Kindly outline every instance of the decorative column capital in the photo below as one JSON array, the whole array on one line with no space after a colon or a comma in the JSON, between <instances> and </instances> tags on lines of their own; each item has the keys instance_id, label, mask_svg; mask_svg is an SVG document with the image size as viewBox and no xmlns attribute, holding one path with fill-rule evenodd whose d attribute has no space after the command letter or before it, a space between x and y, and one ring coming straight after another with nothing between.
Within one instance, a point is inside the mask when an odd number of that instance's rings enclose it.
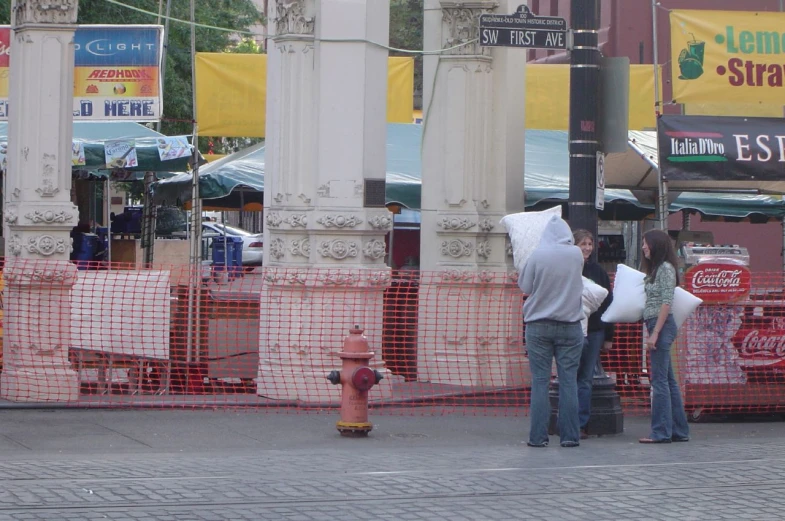
<instances>
[{"instance_id":1,"label":"decorative column capital","mask_svg":"<svg viewBox=\"0 0 785 521\"><path fill-rule=\"evenodd\" d=\"M298 35L313 36L315 28L315 15L312 3L307 0L275 0L273 6L275 15L271 17L275 30L276 36L293 35Z\"/></svg>"},{"instance_id":2,"label":"decorative column capital","mask_svg":"<svg viewBox=\"0 0 785 521\"><path fill-rule=\"evenodd\" d=\"M16 28L29 24L76 24L78 11L78 0L14 0L12 10L12 27Z\"/></svg>"},{"instance_id":3,"label":"decorative column capital","mask_svg":"<svg viewBox=\"0 0 785 521\"><path fill-rule=\"evenodd\" d=\"M481 47L479 43L479 20L481 15L489 13L499 5L496 0L477 0L471 1L445 0L440 2L443 15L443 48L459 47L450 50L445 54L469 56L473 55L490 56L490 49Z\"/></svg>"}]
</instances>

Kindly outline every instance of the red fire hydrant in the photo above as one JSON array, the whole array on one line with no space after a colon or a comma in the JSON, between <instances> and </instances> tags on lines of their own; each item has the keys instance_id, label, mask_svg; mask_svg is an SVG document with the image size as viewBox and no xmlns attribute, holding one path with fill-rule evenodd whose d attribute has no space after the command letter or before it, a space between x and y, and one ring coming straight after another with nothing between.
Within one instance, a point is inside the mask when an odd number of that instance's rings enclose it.
<instances>
[{"instance_id":1,"label":"red fire hydrant","mask_svg":"<svg viewBox=\"0 0 785 521\"><path fill-rule=\"evenodd\" d=\"M351 437L365 437L372 430L373 426L368 420L368 391L384 377L379 371L370 369L368 363L375 353L370 352L367 340L359 326L355 326L344 340L343 351L338 354L342 360L342 371L331 371L327 377L333 385L342 384L340 420L335 425L342 436Z\"/></svg>"}]
</instances>

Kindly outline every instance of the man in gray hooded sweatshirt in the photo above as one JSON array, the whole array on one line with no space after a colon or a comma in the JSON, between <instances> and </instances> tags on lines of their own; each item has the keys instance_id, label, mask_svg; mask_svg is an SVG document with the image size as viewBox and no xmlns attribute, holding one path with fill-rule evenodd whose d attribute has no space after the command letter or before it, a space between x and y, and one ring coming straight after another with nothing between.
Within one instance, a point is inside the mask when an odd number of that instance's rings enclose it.
<instances>
[{"instance_id":1,"label":"man in gray hooded sweatshirt","mask_svg":"<svg viewBox=\"0 0 785 521\"><path fill-rule=\"evenodd\" d=\"M530 257L519 275L519 287L528 296L523 306L524 320L526 325L525 338L532 378L531 393L531 424L528 445L532 447L545 447L548 443L548 426L550 411L548 392L553 359L555 356L559 383L559 407L558 422L561 447L574 447L579 445L579 425L577 387L577 373L584 340L580 322L582 315L582 279L583 257L579 248L574 245L572 233L567 223L557 216L553 216L546 226L541 241Z\"/></svg>"}]
</instances>

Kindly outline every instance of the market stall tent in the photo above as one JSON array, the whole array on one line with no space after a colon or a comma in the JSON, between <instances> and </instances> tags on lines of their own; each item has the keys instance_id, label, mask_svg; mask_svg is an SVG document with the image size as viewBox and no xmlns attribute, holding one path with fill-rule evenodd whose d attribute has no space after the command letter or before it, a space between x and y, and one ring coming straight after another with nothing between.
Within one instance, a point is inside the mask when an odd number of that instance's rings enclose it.
<instances>
[{"instance_id":1,"label":"market stall tent","mask_svg":"<svg viewBox=\"0 0 785 521\"><path fill-rule=\"evenodd\" d=\"M75 179L91 181L88 185L93 192L87 197L94 202L96 185L110 181L133 181L142 180L147 172L153 172L157 178L165 178L190 169L194 147L188 145L183 156L175 159L162 161L159 151L160 145L166 145L166 136L140 123L119 121L107 122L97 122L75 121L73 125L73 143L81 145L84 152L84 165L73 165L72 170ZM117 140L132 141L137 155L137 166L130 168L108 168L104 143ZM106 226L110 220L109 190L103 189L103 218L101 222ZM7 150L8 128L7 122L0 122L0 149ZM93 202L89 202L87 216L80 215L80 220L95 217L99 212L93 212ZM149 198L145 196L146 215L152 213ZM111 259L112 242L110 239L107 243L107 257Z\"/></svg>"},{"instance_id":2,"label":"market stall tent","mask_svg":"<svg viewBox=\"0 0 785 521\"><path fill-rule=\"evenodd\" d=\"M73 124L73 138L85 141L98 141L110 139L124 139L147 138L162 136L162 134L144 125L135 122L117 121L107 122L75 121ZM8 131L8 122L0 122L0 141L7 141Z\"/></svg>"},{"instance_id":3,"label":"market stall tent","mask_svg":"<svg viewBox=\"0 0 785 521\"><path fill-rule=\"evenodd\" d=\"M138 166L116 172L112 179L127 180L137 180L143 177L144 172L150 171L158 173L159 178L169 176L171 172L183 172L190 168L191 155L172 160L161 161L159 156L158 139L166 136L144 125L131 122L94 122L78 121L73 123L73 140L83 144L86 165L73 166L73 171L86 171L104 177L109 176L111 170L107 169L104 144L106 141L119 140L134 140L138 161ZM0 144L7 144L8 122L0 122Z\"/></svg>"},{"instance_id":4,"label":"market stall tent","mask_svg":"<svg viewBox=\"0 0 785 521\"><path fill-rule=\"evenodd\" d=\"M606 159L606 186L617 188L640 189L656 191L657 187L658 152L657 143L657 133L653 131L629 131L628 148L624 153L609 154ZM717 192L722 191L729 193L741 190L749 190L756 191L762 194L785 194L785 180L767 181L746 180L742 181L708 180L696 180L668 180L668 190L674 192L687 192L706 189Z\"/></svg>"},{"instance_id":5,"label":"market stall tent","mask_svg":"<svg viewBox=\"0 0 785 521\"><path fill-rule=\"evenodd\" d=\"M606 209L599 214L602 220L636 220L653 215L654 206L627 189L619 188L617 183L626 176L639 184L632 184L649 193L656 185L656 132L630 132L628 151L622 154L610 154L606 163ZM525 203L527 208L536 209L563 203L569 199L569 178L568 133L563 131L526 130ZM257 144L199 168L201 198L210 200L207 205L238 209L242 198L246 204L264 190L264 144ZM387 151L386 198L388 203L396 203L410 209L420 209L422 176L421 163L422 126L411 124L387 124ZM754 220L781 219L785 214L785 205L780 197L769 195L688 193L684 192L670 206L671 211L685 210L699 212L709 218L750 219ZM158 204L185 204L190 198L191 173L185 173L154 184L154 197Z\"/></svg>"},{"instance_id":6,"label":"market stall tent","mask_svg":"<svg viewBox=\"0 0 785 521\"><path fill-rule=\"evenodd\" d=\"M262 196L264 189L264 143L259 143L209 163L199 168L199 187L201 199L209 201L203 204L203 210L242 210L250 211L254 209L261 210ZM190 172L176 175L153 186L155 204L181 205L190 208L192 175Z\"/></svg>"},{"instance_id":7,"label":"market stall tent","mask_svg":"<svg viewBox=\"0 0 785 521\"><path fill-rule=\"evenodd\" d=\"M242 150L201 167L199 173L200 194L206 207L239 208L231 203L237 203L239 198L234 192L246 192L245 202L253 200L252 192L262 193L264 189L265 146L261 143ZM397 204L410 209L420 210L422 176L420 152L422 135L421 126L408 124L388 124L387 149L386 196L387 204ZM526 205L532 206L546 199L558 200L561 189L566 196L569 191L563 174L551 169L553 150L552 135L547 131L529 131L527 135L527 171L531 162L536 171L526 175ZM154 184L154 199L157 204L187 204L191 196L191 173L183 173ZM638 209L639 217L649 213L651 209L641 205L629 191L609 190L606 194L606 200L623 202Z\"/></svg>"}]
</instances>

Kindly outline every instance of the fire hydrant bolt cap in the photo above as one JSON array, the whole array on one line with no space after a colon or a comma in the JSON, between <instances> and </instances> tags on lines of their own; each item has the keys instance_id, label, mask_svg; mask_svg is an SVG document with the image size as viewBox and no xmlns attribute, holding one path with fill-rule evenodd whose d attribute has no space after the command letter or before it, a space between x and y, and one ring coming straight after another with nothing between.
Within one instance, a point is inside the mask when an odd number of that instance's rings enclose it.
<instances>
[{"instance_id":1,"label":"fire hydrant bolt cap","mask_svg":"<svg viewBox=\"0 0 785 521\"><path fill-rule=\"evenodd\" d=\"M366 366L359 367L353 372L351 380L353 385L357 390L362 391L368 390L376 384L376 376L374 371Z\"/></svg>"},{"instance_id":2,"label":"fire hydrant bolt cap","mask_svg":"<svg viewBox=\"0 0 785 521\"><path fill-rule=\"evenodd\" d=\"M341 371L333 370L328 374L327 378L333 385L337 385L339 384L341 379L340 372Z\"/></svg>"}]
</instances>

